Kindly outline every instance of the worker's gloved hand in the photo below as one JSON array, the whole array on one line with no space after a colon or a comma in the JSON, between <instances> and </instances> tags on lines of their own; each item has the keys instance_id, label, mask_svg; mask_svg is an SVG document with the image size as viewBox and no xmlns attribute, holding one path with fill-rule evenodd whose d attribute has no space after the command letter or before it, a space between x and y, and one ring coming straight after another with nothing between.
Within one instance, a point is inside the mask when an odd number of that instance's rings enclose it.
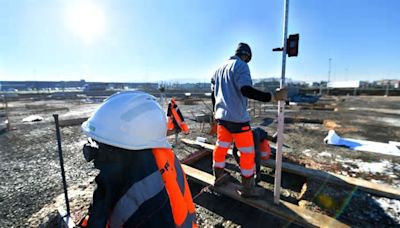
<instances>
[{"instance_id":1,"label":"worker's gloved hand","mask_svg":"<svg viewBox=\"0 0 400 228\"><path fill-rule=\"evenodd\" d=\"M277 101L286 101L287 99L287 91L288 91L286 87L282 88L277 88L275 93L274 96L274 100Z\"/></svg>"}]
</instances>

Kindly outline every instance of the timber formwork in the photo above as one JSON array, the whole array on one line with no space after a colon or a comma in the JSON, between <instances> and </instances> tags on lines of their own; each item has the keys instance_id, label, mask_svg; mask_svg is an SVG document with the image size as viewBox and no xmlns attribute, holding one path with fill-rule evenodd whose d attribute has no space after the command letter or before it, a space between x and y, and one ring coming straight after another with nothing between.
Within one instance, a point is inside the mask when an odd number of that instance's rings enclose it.
<instances>
[{"instance_id":1,"label":"timber formwork","mask_svg":"<svg viewBox=\"0 0 400 228\"><path fill-rule=\"evenodd\" d=\"M215 145L206 144L187 139L181 139L182 142L189 146L199 148L198 152L182 160L182 166L188 177L194 181L203 185L212 187L217 192L255 208L299 225L306 227L347 227L349 226L331 217L305 209L296 204L280 200L279 206L273 203L273 193L265 190L265 196L261 199L250 199L241 197L236 190L241 186L232 182L220 187L213 187L214 179L213 175L193 167L189 166L200 159L211 155ZM332 184L343 187L356 187L361 190L376 195L396 199L400 199L400 190L391 187L387 185L374 183L361 179L348 177L336 174L303 167L298 165L283 162L281 171L294 174L326 183ZM275 168L275 163L272 159L261 162L261 165L272 168ZM232 154L230 149L228 154Z\"/></svg>"}]
</instances>

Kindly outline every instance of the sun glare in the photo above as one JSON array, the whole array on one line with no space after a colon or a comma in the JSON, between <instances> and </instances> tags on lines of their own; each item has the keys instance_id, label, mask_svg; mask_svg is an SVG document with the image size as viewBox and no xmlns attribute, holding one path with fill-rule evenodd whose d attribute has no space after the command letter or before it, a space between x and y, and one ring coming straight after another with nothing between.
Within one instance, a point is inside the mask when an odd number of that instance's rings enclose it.
<instances>
[{"instance_id":1,"label":"sun glare","mask_svg":"<svg viewBox=\"0 0 400 228\"><path fill-rule=\"evenodd\" d=\"M98 6L89 1L80 1L75 4L71 5L66 8L66 13L67 25L75 34L83 39L87 43L91 43L95 39L100 36L104 33L105 22L105 18L104 13Z\"/></svg>"}]
</instances>

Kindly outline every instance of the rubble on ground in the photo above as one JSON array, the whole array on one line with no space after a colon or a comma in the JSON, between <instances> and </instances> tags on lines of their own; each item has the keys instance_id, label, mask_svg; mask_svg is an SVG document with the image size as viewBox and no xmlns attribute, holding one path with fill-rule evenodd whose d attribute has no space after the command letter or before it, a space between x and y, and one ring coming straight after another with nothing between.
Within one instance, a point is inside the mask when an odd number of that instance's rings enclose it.
<instances>
[{"instance_id":1,"label":"rubble on ground","mask_svg":"<svg viewBox=\"0 0 400 228\"><path fill-rule=\"evenodd\" d=\"M80 129L80 123L98 107L100 101L89 98L83 100L51 100L43 101L21 100L9 102L11 131L0 135L0 170L1 174L0 179L0 227L51 227L57 216L57 208L63 205L63 192L52 113L60 114L60 122L67 121L61 132L66 174L70 193L71 206L76 222L85 212L90 203L94 186L93 179L98 172L91 163L87 163L83 158L81 149L86 140ZM327 145L322 142L328 130L333 129L343 137L373 140L377 142L400 141L400 113L400 97L361 97L331 97L327 99L321 97L319 101L312 105L287 106L286 116L293 120L285 125L284 144L284 161L301 165L311 168L389 185L400 189L400 157L352 150L346 148ZM288 200L310 210L331 216L351 226L400 226L400 201L371 195L354 188L345 189L283 173L282 180L283 196ZM189 181L195 199L197 214L197 221L200 227L237 227L244 226L255 227L259 224L266 224L284 226L287 222L210 191L200 192L204 188ZM185 100L177 101L191 132L187 136L180 134L178 139L187 137L194 140L198 137L205 138L211 144L215 143L215 136L208 135L210 128L209 120L211 101L191 98L185 105ZM252 126L261 126L267 118L276 119L276 104L268 104L256 103L249 108L253 117ZM180 143L173 148L180 160L199 150ZM262 168L263 180L260 185L272 191L274 169ZM210 172L211 166L211 158L205 158L196 163L197 167ZM22 119L31 115L40 115L44 119L34 124L22 122ZM271 134L275 133L277 124L274 120L262 127ZM236 163L231 157L228 162L234 171ZM170 135L169 140L174 144L174 136ZM313 123L306 119L319 120Z\"/></svg>"}]
</instances>

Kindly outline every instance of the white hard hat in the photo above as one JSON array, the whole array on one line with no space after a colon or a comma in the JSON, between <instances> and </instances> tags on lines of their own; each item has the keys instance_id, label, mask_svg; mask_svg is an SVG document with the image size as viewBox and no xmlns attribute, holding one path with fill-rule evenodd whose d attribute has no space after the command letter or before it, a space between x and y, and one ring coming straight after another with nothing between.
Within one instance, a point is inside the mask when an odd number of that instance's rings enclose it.
<instances>
[{"instance_id":1,"label":"white hard hat","mask_svg":"<svg viewBox=\"0 0 400 228\"><path fill-rule=\"evenodd\" d=\"M155 97L144 92L132 91L115 94L106 99L103 103L81 127L85 134L99 142L121 148L131 150L135 150L155 148L169 148L171 147L167 140L167 122L165 114L157 102Z\"/></svg>"}]
</instances>

